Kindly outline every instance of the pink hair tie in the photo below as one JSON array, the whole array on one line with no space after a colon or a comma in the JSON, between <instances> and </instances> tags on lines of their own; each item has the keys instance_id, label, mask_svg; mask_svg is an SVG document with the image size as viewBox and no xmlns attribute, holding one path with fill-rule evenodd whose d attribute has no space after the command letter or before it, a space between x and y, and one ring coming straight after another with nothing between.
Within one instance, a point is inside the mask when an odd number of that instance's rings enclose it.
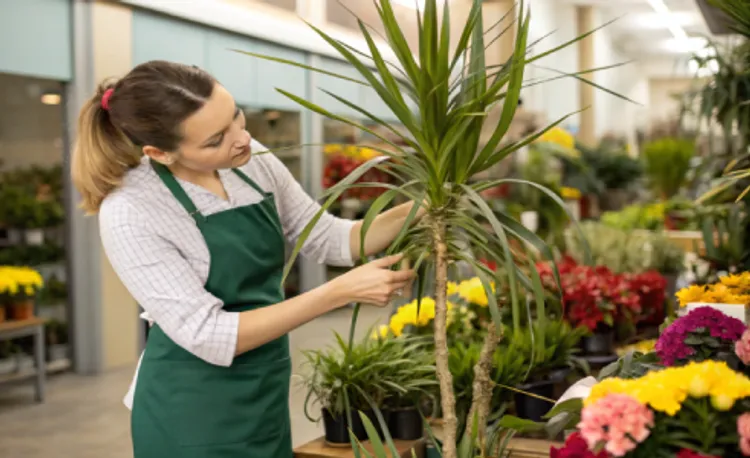
<instances>
[{"instance_id":1,"label":"pink hair tie","mask_svg":"<svg viewBox=\"0 0 750 458\"><path fill-rule=\"evenodd\" d=\"M113 93L114 92L112 88L106 90L102 96L101 101L101 105L104 110L109 111L110 107L109 105L109 101Z\"/></svg>"}]
</instances>

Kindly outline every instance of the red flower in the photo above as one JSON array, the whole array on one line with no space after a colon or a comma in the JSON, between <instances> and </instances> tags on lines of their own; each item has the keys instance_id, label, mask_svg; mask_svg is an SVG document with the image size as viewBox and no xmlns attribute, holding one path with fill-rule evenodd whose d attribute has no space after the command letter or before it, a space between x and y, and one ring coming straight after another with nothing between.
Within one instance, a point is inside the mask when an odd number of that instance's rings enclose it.
<instances>
[{"instance_id":1,"label":"red flower","mask_svg":"<svg viewBox=\"0 0 750 458\"><path fill-rule=\"evenodd\" d=\"M571 258L564 258L558 265L564 310L566 318L575 326L583 326L592 331L601 326L611 327L618 320L636 321L641 312L641 297L626 276L614 274L605 266L590 267L576 264ZM545 287L553 290L557 290L553 275L551 265L540 263L537 267Z\"/></svg>"},{"instance_id":2,"label":"red flower","mask_svg":"<svg viewBox=\"0 0 750 458\"><path fill-rule=\"evenodd\" d=\"M576 431L568 437L563 447L559 449L551 446L550 453L550 458L609 458L609 455L603 451L596 453L589 450L586 441L581 437L580 433Z\"/></svg>"},{"instance_id":3,"label":"red flower","mask_svg":"<svg viewBox=\"0 0 750 458\"><path fill-rule=\"evenodd\" d=\"M485 259L481 259L480 262L494 272L497 270L497 263L494 261L489 260Z\"/></svg>"}]
</instances>

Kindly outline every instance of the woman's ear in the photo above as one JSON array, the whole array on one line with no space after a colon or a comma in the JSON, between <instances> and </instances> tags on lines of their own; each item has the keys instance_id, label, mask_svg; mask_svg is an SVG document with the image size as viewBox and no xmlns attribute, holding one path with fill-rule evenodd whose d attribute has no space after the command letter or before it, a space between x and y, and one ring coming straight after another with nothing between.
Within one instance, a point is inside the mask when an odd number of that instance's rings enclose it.
<instances>
[{"instance_id":1,"label":"woman's ear","mask_svg":"<svg viewBox=\"0 0 750 458\"><path fill-rule=\"evenodd\" d=\"M147 145L142 148L143 153L151 159L164 165L170 165L174 163L176 159L176 153L169 153L162 150L153 146Z\"/></svg>"}]
</instances>

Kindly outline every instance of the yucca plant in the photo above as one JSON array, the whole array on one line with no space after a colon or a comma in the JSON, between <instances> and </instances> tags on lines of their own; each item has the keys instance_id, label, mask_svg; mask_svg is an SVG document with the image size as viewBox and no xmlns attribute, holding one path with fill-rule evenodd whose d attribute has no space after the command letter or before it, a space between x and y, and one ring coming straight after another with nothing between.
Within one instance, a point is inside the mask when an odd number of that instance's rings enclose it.
<instances>
[{"instance_id":1,"label":"yucca plant","mask_svg":"<svg viewBox=\"0 0 750 458\"><path fill-rule=\"evenodd\" d=\"M735 23L732 27L736 32L750 38L750 3L745 0L708 0L708 3L718 8L728 15Z\"/></svg>"},{"instance_id":2,"label":"yucca plant","mask_svg":"<svg viewBox=\"0 0 750 458\"><path fill-rule=\"evenodd\" d=\"M471 266L488 292L490 312L496 325L489 327L475 374L479 389L474 390L471 410L477 418L467 437L483 440L492 392L491 363L493 351L499 341L501 316L491 284L502 281L507 286L514 332L520 332L524 292L529 292L539 311L544 309L544 296L540 279L524 250L535 250L550 260L554 255L540 238L504 212L495 213L480 195L481 191L504 184L535 186L563 207L562 199L541 185L513 179L475 181L471 178L509 157L567 118L561 118L544 130L514 142L504 142L518 105L526 66L582 39L593 31L538 55L530 56L529 28L530 16L521 0L514 29L498 30L496 25L485 29L481 0L475 0L460 36L450 35L451 14L447 1L440 12L436 0L426 0L417 14L419 32L418 57L413 54L398 23L391 0L373 2L385 31L384 38L399 62L387 62L376 44L371 27L357 18L359 29L369 49L369 55L340 42L313 25L307 24L359 72L360 78L352 78L278 58L250 53L246 54L320 72L372 88L404 127L402 132L355 103L327 91L329 95L401 140L396 143L361 123L344 118L320 106L281 89L277 91L314 112L360 129L388 144L390 149L378 149L384 158L365 163L325 193L326 200L299 239L287 266L291 265L319 216L349 188L374 186L387 189L372 204L363 221L361 232L363 241L376 216L399 196L415 203L402 229L387 252L403 252L418 272L432 272L436 307L434 342L444 428L442 455L447 458L457 457L456 419L452 377L449 369L446 330L446 285L449 268L460 261ZM500 65L486 65L485 47L503 33L515 33L513 56ZM355 182L372 168L382 169L393 177L396 184ZM504 272L504 278L499 278L472 254L472 249L480 250ZM497 122L484 126L488 111L499 104L502 112ZM613 66L557 76L575 78L599 87L579 75ZM484 127L492 132L488 139L479 139ZM350 339L357 321L358 304L352 320ZM417 220L419 207L425 209L425 216ZM391 441L386 441L395 457L396 451ZM417 114L410 109L409 101L417 106ZM417 286L420 291L425 283L423 277Z\"/></svg>"}]
</instances>

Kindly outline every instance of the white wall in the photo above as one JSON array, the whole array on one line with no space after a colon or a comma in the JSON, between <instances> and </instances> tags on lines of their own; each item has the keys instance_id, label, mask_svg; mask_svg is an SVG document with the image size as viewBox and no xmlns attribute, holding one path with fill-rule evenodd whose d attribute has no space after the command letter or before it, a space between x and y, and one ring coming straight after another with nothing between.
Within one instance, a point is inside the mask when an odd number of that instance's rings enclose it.
<instances>
[{"instance_id":1,"label":"white wall","mask_svg":"<svg viewBox=\"0 0 750 458\"><path fill-rule=\"evenodd\" d=\"M532 52L541 53L574 38L576 34L576 15L574 6L563 4L555 0L531 0L529 6L531 14L531 21L529 42L533 42L548 34L553 33L533 47ZM529 110L538 111L544 114L547 121L551 122L579 109L579 87L576 79L568 77L534 86L525 90L523 96L525 105ZM575 44L527 67L526 80L555 77L560 74L539 67L544 67L568 73L577 71L578 61L578 50ZM564 126L576 131L579 120L577 115L569 119Z\"/></svg>"},{"instance_id":2,"label":"white wall","mask_svg":"<svg viewBox=\"0 0 750 458\"><path fill-rule=\"evenodd\" d=\"M609 133L626 136L633 145L636 129L645 126L648 98L648 78L639 62L631 62L626 65L595 73L593 79L598 85L629 98L639 104L624 100L601 90L595 90L596 135L600 137ZM606 27L594 34L595 67L602 67L622 63L631 60L618 47L610 29ZM606 22L609 18L597 13L596 27Z\"/></svg>"}]
</instances>

